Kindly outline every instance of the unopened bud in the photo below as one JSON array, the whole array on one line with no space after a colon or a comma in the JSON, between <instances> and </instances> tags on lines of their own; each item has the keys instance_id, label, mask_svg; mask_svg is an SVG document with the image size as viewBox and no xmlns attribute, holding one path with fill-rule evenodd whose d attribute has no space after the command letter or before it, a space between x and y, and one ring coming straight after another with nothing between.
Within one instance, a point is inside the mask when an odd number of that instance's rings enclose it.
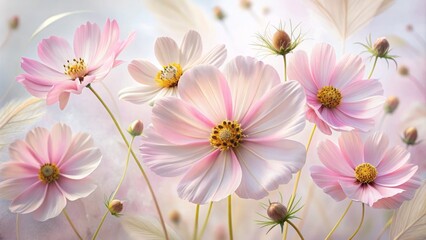
<instances>
[{"instance_id":1,"label":"unopened bud","mask_svg":"<svg viewBox=\"0 0 426 240\"><path fill-rule=\"evenodd\" d=\"M388 40L384 37L380 37L382 38L378 38L373 45L373 48L377 54L378 57L382 57L386 56L386 55L388 51L390 46Z\"/></svg>"},{"instance_id":2,"label":"unopened bud","mask_svg":"<svg viewBox=\"0 0 426 240\"><path fill-rule=\"evenodd\" d=\"M136 137L141 135L143 131L143 126L144 128L142 121L138 120L136 120L129 126L127 130L132 136Z\"/></svg>"},{"instance_id":3,"label":"unopened bud","mask_svg":"<svg viewBox=\"0 0 426 240\"><path fill-rule=\"evenodd\" d=\"M272 220L276 222L280 222L284 221L287 215L287 209L283 204L276 202L271 202L267 210L267 214Z\"/></svg>"},{"instance_id":4,"label":"unopened bud","mask_svg":"<svg viewBox=\"0 0 426 240\"><path fill-rule=\"evenodd\" d=\"M213 7L215 8L213 9L215 17L219 20L223 20L225 17L225 15L222 9L223 8L218 7L220 6L215 6L217 7Z\"/></svg>"},{"instance_id":5,"label":"unopened bud","mask_svg":"<svg viewBox=\"0 0 426 240\"><path fill-rule=\"evenodd\" d=\"M412 32L413 30L413 26L410 24L409 23L406 27L406 29L408 32Z\"/></svg>"},{"instance_id":6,"label":"unopened bud","mask_svg":"<svg viewBox=\"0 0 426 240\"><path fill-rule=\"evenodd\" d=\"M397 97L393 96L389 96L386 101L384 107L385 112L391 114L395 111L399 104L399 99Z\"/></svg>"},{"instance_id":7,"label":"unopened bud","mask_svg":"<svg viewBox=\"0 0 426 240\"><path fill-rule=\"evenodd\" d=\"M417 129L413 127L408 127L404 132L404 136L403 141L408 145L415 145L418 136Z\"/></svg>"},{"instance_id":8,"label":"unopened bud","mask_svg":"<svg viewBox=\"0 0 426 240\"><path fill-rule=\"evenodd\" d=\"M175 210L171 212L170 211L169 217L172 222L176 224L179 224L180 220L181 222L181 217L180 213L176 210Z\"/></svg>"},{"instance_id":9,"label":"unopened bud","mask_svg":"<svg viewBox=\"0 0 426 240\"><path fill-rule=\"evenodd\" d=\"M398 73L403 76L408 76L409 74L409 70L407 66L402 65L402 67L401 65L398 69Z\"/></svg>"},{"instance_id":10,"label":"unopened bud","mask_svg":"<svg viewBox=\"0 0 426 240\"><path fill-rule=\"evenodd\" d=\"M291 43L291 40L289 36L285 31L281 30L277 30L274 34L272 39L272 43L276 50L280 51L287 48Z\"/></svg>"},{"instance_id":11,"label":"unopened bud","mask_svg":"<svg viewBox=\"0 0 426 240\"><path fill-rule=\"evenodd\" d=\"M240 4L242 8L247 9L249 9L250 8L252 4L251 0L240 0Z\"/></svg>"},{"instance_id":12,"label":"unopened bud","mask_svg":"<svg viewBox=\"0 0 426 240\"><path fill-rule=\"evenodd\" d=\"M112 215L118 215L123 209L123 202L119 200L115 199L113 200L109 203L108 208L109 210Z\"/></svg>"},{"instance_id":13,"label":"unopened bud","mask_svg":"<svg viewBox=\"0 0 426 240\"><path fill-rule=\"evenodd\" d=\"M12 17L9 21L9 28L13 30L17 29L19 26L19 17L15 15L15 16Z\"/></svg>"}]
</instances>

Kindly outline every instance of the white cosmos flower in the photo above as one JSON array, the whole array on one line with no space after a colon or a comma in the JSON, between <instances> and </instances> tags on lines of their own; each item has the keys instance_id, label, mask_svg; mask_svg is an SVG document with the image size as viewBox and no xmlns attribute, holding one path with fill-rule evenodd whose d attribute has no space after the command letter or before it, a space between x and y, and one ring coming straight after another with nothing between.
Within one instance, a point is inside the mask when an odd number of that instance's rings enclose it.
<instances>
[{"instance_id":1,"label":"white cosmos flower","mask_svg":"<svg viewBox=\"0 0 426 240\"><path fill-rule=\"evenodd\" d=\"M133 79L137 81L140 85L122 89L119 93L120 99L134 103L139 104L148 102L152 105L156 100L166 96L177 96L177 90L179 81L182 75L188 70L198 65L212 65L216 67L220 67L226 58L227 51L224 45L218 45L206 54L202 56L202 44L200 34L192 30L185 35L180 48L174 40L168 37L161 37L156 40L155 47L155 54L158 61L162 66L161 70L150 62L145 60L134 60L128 65L128 70Z\"/></svg>"}]
</instances>

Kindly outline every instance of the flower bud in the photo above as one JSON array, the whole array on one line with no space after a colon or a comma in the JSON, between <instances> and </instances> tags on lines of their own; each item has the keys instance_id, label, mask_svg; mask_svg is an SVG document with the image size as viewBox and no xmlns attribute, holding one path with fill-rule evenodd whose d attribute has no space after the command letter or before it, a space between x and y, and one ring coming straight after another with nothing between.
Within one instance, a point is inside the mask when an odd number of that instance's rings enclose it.
<instances>
[{"instance_id":1,"label":"flower bud","mask_svg":"<svg viewBox=\"0 0 426 240\"><path fill-rule=\"evenodd\" d=\"M399 104L399 99L397 97L393 96L389 96L386 101L384 107L385 112L391 114L395 111Z\"/></svg>"},{"instance_id":2,"label":"flower bud","mask_svg":"<svg viewBox=\"0 0 426 240\"><path fill-rule=\"evenodd\" d=\"M402 67L401 65L398 69L398 73L403 76L408 76L409 74L409 70L407 66L402 65Z\"/></svg>"},{"instance_id":3,"label":"flower bud","mask_svg":"<svg viewBox=\"0 0 426 240\"><path fill-rule=\"evenodd\" d=\"M218 20L223 20L225 17L225 15L222 9L222 8L219 7L219 6L215 6L217 7L214 7L213 11L215 16Z\"/></svg>"},{"instance_id":4,"label":"flower bud","mask_svg":"<svg viewBox=\"0 0 426 240\"><path fill-rule=\"evenodd\" d=\"M291 43L291 40L289 36L285 31L281 30L277 30L274 34L272 39L272 43L276 50L280 51L287 48Z\"/></svg>"},{"instance_id":5,"label":"flower bud","mask_svg":"<svg viewBox=\"0 0 426 240\"><path fill-rule=\"evenodd\" d=\"M413 127L410 127L406 129L405 128L403 141L408 145L415 145L418 136L417 129Z\"/></svg>"},{"instance_id":6,"label":"flower bud","mask_svg":"<svg viewBox=\"0 0 426 240\"><path fill-rule=\"evenodd\" d=\"M280 222L284 221L287 215L287 208L283 205L281 203L275 202L271 202L267 210L267 214L272 220L276 222Z\"/></svg>"},{"instance_id":7,"label":"flower bud","mask_svg":"<svg viewBox=\"0 0 426 240\"><path fill-rule=\"evenodd\" d=\"M382 57L386 56L387 52L389 51L389 47L390 47L389 43L385 37L380 37L382 38L378 38L373 45L373 48L375 52L376 52L378 57Z\"/></svg>"},{"instance_id":8,"label":"flower bud","mask_svg":"<svg viewBox=\"0 0 426 240\"><path fill-rule=\"evenodd\" d=\"M17 29L19 26L19 17L15 15L15 16L12 17L9 21L9 28L13 30Z\"/></svg>"},{"instance_id":9,"label":"flower bud","mask_svg":"<svg viewBox=\"0 0 426 240\"><path fill-rule=\"evenodd\" d=\"M178 224L179 224L180 220L181 220L181 216L179 212L176 210L173 211L169 213L169 218L173 223Z\"/></svg>"},{"instance_id":10,"label":"flower bud","mask_svg":"<svg viewBox=\"0 0 426 240\"><path fill-rule=\"evenodd\" d=\"M406 29L408 32L412 32L413 30L413 26L410 24L409 23L406 27Z\"/></svg>"},{"instance_id":11,"label":"flower bud","mask_svg":"<svg viewBox=\"0 0 426 240\"><path fill-rule=\"evenodd\" d=\"M111 214L114 215L118 215L123 209L123 202L119 200L115 199L113 200L108 204L108 208Z\"/></svg>"},{"instance_id":12,"label":"flower bud","mask_svg":"<svg viewBox=\"0 0 426 240\"><path fill-rule=\"evenodd\" d=\"M251 0L240 0L240 6L245 9L250 9L250 8L252 4Z\"/></svg>"},{"instance_id":13,"label":"flower bud","mask_svg":"<svg viewBox=\"0 0 426 240\"><path fill-rule=\"evenodd\" d=\"M142 121L138 120L135 121L129 126L127 130L132 136L137 137L135 136L140 136L142 134L143 130L143 125Z\"/></svg>"}]
</instances>

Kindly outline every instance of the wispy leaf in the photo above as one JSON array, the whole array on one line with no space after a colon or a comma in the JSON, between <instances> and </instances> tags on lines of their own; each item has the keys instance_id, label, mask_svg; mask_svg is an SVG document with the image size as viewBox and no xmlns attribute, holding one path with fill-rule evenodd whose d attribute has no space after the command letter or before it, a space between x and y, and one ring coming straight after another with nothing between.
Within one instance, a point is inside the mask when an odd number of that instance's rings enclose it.
<instances>
[{"instance_id":1,"label":"wispy leaf","mask_svg":"<svg viewBox=\"0 0 426 240\"><path fill-rule=\"evenodd\" d=\"M22 101L14 101L10 102L3 107L0 111L0 149L9 144L13 139L17 135L29 125L33 123L39 119L44 115L45 111L45 105L42 99L35 98L31 97L27 99Z\"/></svg>"},{"instance_id":2,"label":"wispy leaf","mask_svg":"<svg viewBox=\"0 0 426 240\"><path fill-rule=\"evenodd\" d=\"M164 240L165 238L163 230L160 223L154 218L130 216L124 216L120 218L122 225L127 233L134 239L158 240ZM181 240L177 233L167 226L168 235L170 240Z\"/></svg>"},{"instance_id":3,"label":"wispy leaf","mask_svg":"<svg viewBox=\"0 0 426 240\"><path fill-rule=\"evenodd\" d=\"M63 18L71 15L83 13L89 12L91 11L85 10L77 10L79 11L74 11L66 12L55 15L48 18L37 28L33 34L32 34L30 39L32 39L43 30L50 25L59 20Z\"/></svg>"},{"instance_id":4,"label":"wispy leaf","mask_svg":"<svg viewBox=\"0 0 426 240\"><path fill-rule=\"evenodd\" d=\"M313 4L314 8L318 15L328 22L331 26L340 36L344 40L368 24L373 18L381 13L389 7L395 0L310 0Z\"/></svg>"},{"instance_id":5,"label":"wispy leaf","mask_svg":"<svg viewBox=\"0 0 426 240\"><path fill-rule=\"evenodd\" d=\"M403 203L399 209L395 213L392 220L392 224L390 228L390 235L391 239L396 240L411 240L424 239L426 232L426 183L424 183L421 188L417 190L415 197L411 200Z\"/></svg>"}]
</instances>

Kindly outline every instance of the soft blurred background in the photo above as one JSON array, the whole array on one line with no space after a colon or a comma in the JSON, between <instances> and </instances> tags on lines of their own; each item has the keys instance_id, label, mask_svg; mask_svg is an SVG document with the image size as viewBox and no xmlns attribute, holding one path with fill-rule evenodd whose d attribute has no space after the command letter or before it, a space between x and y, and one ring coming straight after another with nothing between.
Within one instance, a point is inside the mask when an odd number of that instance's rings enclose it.
<instances>
[{"instance_id":1,"label":"soft blurred background","mask_svg":"<svg viewBox=\"0 0 426 240\"><path fill-rule=\"evenodd\" d=\"M379 116L376 130L386 132L393 144L402 144L401 137L406 127L417 127L420 140L426 137L426 0L396 1L371 0L357 2L349 11L360 11L365 5L367 10L354 14L351 34L344 39L318 9L313 0L254 0L250 1L224 0L209 1L205 0L168 1L164 0L138 1L130 0L56 1L52 0L14 1L0 0L0 108L11 100L24 99L29 96L25 89L15 81L15 77L22 72L19 59L23 56L37 59L37 45L44 38L54 35L61 36L72 42L75 29L87 21L103 26L107 18L116 19L119 23L122 39L134 31L137 38L118 57L126 62L113 70L103 83L93 84L118 116L123 128L136 119L141 119L147 127L150 122L150 107L146 105L136 105L118 100L117 94L120 89L135 84L127 71L127 63L133 59L142 58L156 63L153 46L156 38L162 36L172 37L179 43L187 30L194 29L201 33L205 51L217 44L226 44L228 51L227 61L238 55L252 55L274 66L282 77L283 71L282 57L268 56L252 45L258 41L256 34L272 31L281 24L289 32L290 20L293 26L298 25L306 40L296 49L310 52L313 45L320 42L327 42L334 46L339 57L346 53L359 54L365 59L366 71L371 69L372 59L357 42L364 42L371 35L372 40L384 36L388 38L394 55L398 55L398 66L380 59L372 78L379 78L384 86L386 96L398 96L400 104L394 113L383 118ZM45 116L32 126L41 126L49 128L58 121L70 125L74 132L83 131L91 134L104 155L102 163L92 176L98 182L99 188L87 198L68 203L67 209L79 230L87 239L93 234L105 209L104 202L115 188L124 167L126 150L106 112L91 93L85 90L81 95L72 95L66 110L60 111L58 105L47 106ZM305 239L323 239L343 212L349 200L336 202L313 184L309 174L309 167L319 162L316 150L317 143L327 137L317 131L303 172L298 194L305 208L298 214L303 220L294 221L301 226ZM262 219L256 213L265 213L259 204L279 200L282 193L285 203L290 196L293 185L293 180L259 201L234 198L234 239L281 239L278 227L267 234L267 229L261 229L254 221ZM178 198L176 187L179 178L160 178L148 170L168 225L187 240L192 235L195 206ZM157 215L146 185L132 160L130 170L117 197L125 202L124 214L138 215L156 218ZM19 222L21 239L74 239L74 235L63 215L44 222L37 222L28 215L22 215ZM367 208L365 223L356 239L376 239L394 211ZM226 201L214 204L205 239L220 240L227 239ZM0 239L15 239L15 215L8 210L9 201L0 200ZM359 222L361 211L361 204L354 204L342 224L334 235L333 239L346 239L355 229ZM120 218L108 216L98 239L129 239L120 224ZM421 166L420 170L425 178L426 152L426 140L410 148L414 161ZM32 37L38 27L49 17L68 12L74 13L53 22ZM295 138L305 144L313 124L308 123L304 131ZM8 161L7 147L0 150L0 162ZM214 11L214 7L220 7L226 18L218 20ZM168 217L174 210L180 214L178 224ZM208 207L202 205L200 218L202 223ZM333 8L341 0L317 1L326 2ZM294 231L290 229L288 239L298 239ZM399 70L405 66L409 73L402 75ZM340 135L335 131L329 139L335 140ZM9 24L11 20L19 20L16 26ZM19 139L25 136L24 132L14 138ZM388 233L384 233L382 239L388 239ZM370 8L371 16L365 16Z\"/></svg>"}]
</instances>

